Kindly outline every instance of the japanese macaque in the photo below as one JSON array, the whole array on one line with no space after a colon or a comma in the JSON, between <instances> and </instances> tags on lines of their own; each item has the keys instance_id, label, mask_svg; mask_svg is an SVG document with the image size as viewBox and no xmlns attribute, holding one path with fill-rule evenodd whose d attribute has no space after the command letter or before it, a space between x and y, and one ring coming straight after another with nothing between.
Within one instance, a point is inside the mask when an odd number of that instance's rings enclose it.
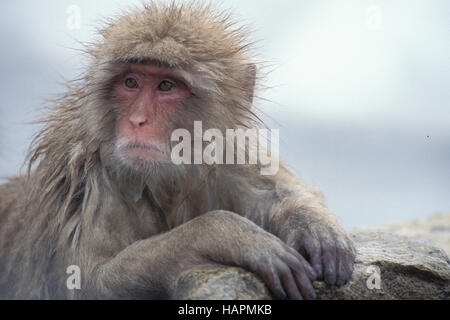
<instances>
[{"instance_id":1,"label":"japanese macaque","mask_svg":"<svg viewBox=\"0 0 450 320\"><path fill-rule=\"evenodd\" d=\"M174 164L170 155L174 145L170 134L177 128L192 130L195 121L201 121L204 129L254 128L260 124L254 110L254 89L257 84L259 66L255 61L244 31L236 27L227 14L219 13L210 5L149 3L109 22L101 33L101 38L89 49L90 65L83 79L69 85L68 92L54 103L53 109L43 120L44 126L30 146L28 174L14 178L0 187L0 297L5 299L169 299L173 297L179 274L195 266L213 264L237 266L253 272L263 280L275 298L311 299L315 297L312 281L321 280L333 285L343 285L351 278L355 253L352 243L322 200L320 194L296 179L282 162L276 175L261 175L260 165ZM81 273L81 287L73 291L67 285L69 266L77 266Z\"/></svg>"}]
</instances>

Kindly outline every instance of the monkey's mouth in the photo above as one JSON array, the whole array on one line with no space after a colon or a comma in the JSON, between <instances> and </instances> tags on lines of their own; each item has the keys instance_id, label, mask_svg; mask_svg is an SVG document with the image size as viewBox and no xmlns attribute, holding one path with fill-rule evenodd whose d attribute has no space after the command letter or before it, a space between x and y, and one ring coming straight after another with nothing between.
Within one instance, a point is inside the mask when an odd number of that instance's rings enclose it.
<instances>
[{"instance_id":1,"label":"monkey's mouth","mask_svg":"<svg viewBox=\"0 0 450 320\"><path fill-rule=\"evenodd\" d=\"M124 143L119 143L118 149L121 155L130 161L139 163L142 162L151 162L156 161L161 162L165 162L169 160L168 152L165 152L164 149L154 144L151 144L139 142L128 142Z\"/></svg>"},{"instance_id":2,"label":"monkey's mouth","mask_svg":"<svg viewBox=\"0 0 450 320\"><path fill-rule=\"evenodd\" d=\"M138 149L145 150L162 153L163 154L165 154L161 149L156 146L151 144L148 144L137 142L133 143L129 143L120 147L121 149L125 150L129 150Z\"/></svg>"}]
</instances>

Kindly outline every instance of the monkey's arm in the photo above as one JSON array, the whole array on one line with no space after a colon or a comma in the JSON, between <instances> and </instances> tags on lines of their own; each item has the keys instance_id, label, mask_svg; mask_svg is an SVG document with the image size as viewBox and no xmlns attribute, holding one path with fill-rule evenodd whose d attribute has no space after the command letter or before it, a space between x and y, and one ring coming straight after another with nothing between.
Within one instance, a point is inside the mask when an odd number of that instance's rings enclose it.
<instances>
[{"instance_id":1,"label":"monkey's arm","mask_svg":"<svg viewBox=\"0 0 450 320\"><path fill-rule=\"evenodd\" d=\"M213 211L200 216L166 233L136 242L126 248L113 258L105 263L98 266L90 277L94 281L92 285L97 297L104 298L169 298L173 297L177 279L182 272L198 265L212 264L216 263L243 267L259 275L266 283L274 295L278 297L288 297L292 299L309 298L314 298L314 292L311 282L315 277L314 271L300 254L271 234L265 231L247 219L233 213L225 211Z\"/></svg>"},{"instance_id":2,"label":"monkey's arm","mask_svg":"<svg viewBox=\"0 0 450 320\"><path fill-rule=\"evenodd\" d=\"M305 256L313 267L317 274L319 279L324 279L327 283L341 285L347 282L351 277L355 255L354 247L351 241L338 223L336 217L325 205L319 192L301 182L281 162L279 172L274 176L261 176L257 168L249 166L238 168L226 168L227 172L223 171L219 173L222 184L219 188L218 194L223 205L232 204L228 209L243 215L275 235Z\"/></svg>"}]
</instances>

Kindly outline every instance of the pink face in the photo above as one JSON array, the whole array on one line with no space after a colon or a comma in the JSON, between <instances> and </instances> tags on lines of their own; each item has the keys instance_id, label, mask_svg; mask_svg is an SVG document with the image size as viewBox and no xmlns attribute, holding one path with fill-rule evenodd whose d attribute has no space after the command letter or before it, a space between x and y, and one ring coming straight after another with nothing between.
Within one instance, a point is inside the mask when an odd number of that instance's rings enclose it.
<instances>
[{"instance_id":1,"label":"pink face","mask_svg":"<svg viewBox=\"0 0 450 320\"><path fill-rule=\"evenodd\" d=\"M168 144L170 136L169 129L170 120L173 114L183 106L183 102L191 95L187 86L170 69L148 65L132 64L129 71L115 83L115 92L120 111L120 115L117 126L118 148L121 155L130 160L135 161L166 160L170 159Z\"/></svg>"}]
</instances>

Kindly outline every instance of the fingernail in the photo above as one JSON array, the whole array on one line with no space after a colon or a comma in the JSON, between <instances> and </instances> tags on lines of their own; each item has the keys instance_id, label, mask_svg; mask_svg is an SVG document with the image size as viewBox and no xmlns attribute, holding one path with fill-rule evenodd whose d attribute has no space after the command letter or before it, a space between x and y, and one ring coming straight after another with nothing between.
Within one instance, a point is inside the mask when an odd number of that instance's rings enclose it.
<instances>
[{"instance_id":1,"label":"fingernail","mask_svg":"<svg viewBox=\"0 0 450 320\"><path fill-rule=\"evenodd\" d=\"M329 284L335 284L336 280L336 277L334 275L330 275L326 277L326 282Z\"/></svg>"},{"instance_id":2,"label":"fingernail","mask_svg":"<svg viewBox=\"0 0 450 320\"><path fill-rule=\"evenodd\" d=\"M323 276L321 268L322 267L316 266L315 269L316 274L319 279L321 279Z\"/></svg>"}]
</instances>

